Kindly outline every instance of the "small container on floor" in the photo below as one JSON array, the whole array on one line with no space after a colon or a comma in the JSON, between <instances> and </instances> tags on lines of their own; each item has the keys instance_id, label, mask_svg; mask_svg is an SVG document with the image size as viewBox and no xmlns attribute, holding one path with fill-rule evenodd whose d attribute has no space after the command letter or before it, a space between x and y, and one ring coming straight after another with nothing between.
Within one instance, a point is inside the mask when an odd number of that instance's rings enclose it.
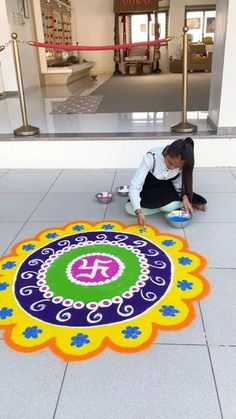
<instances>
[{"instance_id":1,"label":"small container on floor","mask_svg":"<svg viewBox=\"0 0 236 419\"><path fill-rule=\"evenodd\" d=\"M117 191L118 195L123 196L128 196L129 190L129 186L125 185L121 185L123 186L120 186L116 188L116 193Z\"/></svg>"},{"instance_id":2,"label":"small container on floor","mask_svg":"<svg viewBox=\"0 0 236 419\"><path fill-rule=\"evenodd\" d=\"M109 192L100 192L95 195L98 200L100 203L104 203L106 204L110 202L113 198L114 194Z\"/></svg>"},{"instance_id":3,"label":"small container on floor","mask_svg":"<svg viewBox=\"0 0 236 419\"><path fill-rule=\"evenodd\" d=\"M183 210L175 210L165 214L165 217L168 223L173 227L179 229L184 227L191 221L192 217L192 215Z\"/></svg>"}]
</instances>

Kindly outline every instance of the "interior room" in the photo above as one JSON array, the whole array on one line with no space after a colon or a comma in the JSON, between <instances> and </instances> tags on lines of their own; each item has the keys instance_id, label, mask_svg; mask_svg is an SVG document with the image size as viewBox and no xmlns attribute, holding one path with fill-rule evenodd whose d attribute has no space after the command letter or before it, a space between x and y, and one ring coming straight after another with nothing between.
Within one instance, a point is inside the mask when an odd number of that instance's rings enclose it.
<instances>
[{"instance_id":1,"label":"interior room","mask_svg":"<svg viewBox=\"0 0 236 419\"><path fill-rule=\"evenodd\" d=\"M0 6L5 12L5 24L2 39L3 44L9 41L12 31L18 34L24 88L30 121L40 128L40 133L69 133L164 132L169 131L171 125L181 119L182 103L183 42L183 26L188 25L188 118L198 123L199 131L210 132L215 128L208 122L208 114L214 47L216 9L215 0L165 0L146 2L137 6L138 2L105 1L90 0L89 5L81 0L62 1L50 0L11 0ZM9 44L1 54L0 85L1 134L10 133L20 122L21 118L17 84L11 47ZM47 44L51 43L68 46L97 46L154 41L163 40L161 44L129 48L118 50L101 50L71 51L47 48L37 48L27 45L27 41L36 41Z\"/></svg>"}]
</instances>

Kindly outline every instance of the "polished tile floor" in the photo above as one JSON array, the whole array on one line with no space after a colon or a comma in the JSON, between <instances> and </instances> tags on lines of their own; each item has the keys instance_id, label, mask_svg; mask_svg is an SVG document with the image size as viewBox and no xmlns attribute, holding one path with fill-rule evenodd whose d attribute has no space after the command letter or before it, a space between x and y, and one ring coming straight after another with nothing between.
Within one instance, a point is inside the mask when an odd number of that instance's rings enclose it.
<instances>
[{"instance_id":1,"label":"polished tile floor","mask_svg":"<svg viewBox=\"0 0 236 419\"><path fill-rule=\"evenodd\" d=\"M29 124L40 128L41 134L59 134L63 133L67 134L102 133L133 133L170 132L170 127L178 123L182 120L181 112L144 112L122 113L109 113L61 115L51 114L56 105L76 92L82 95L88 95L107 80L112 75L108 74L106 75L100 75L97 82L95 82L88 78L83 79L67 86L51 86L40 89L36 88L26 91L26 103L27 107ZM12 133L14 129L22 125L20 109L19 97L13 97L6 99L0 101L0 134L8 134ZM197 111L195 112L188 112L188 121L198 126L198 131L213 131L207 122L208 111ZM179 74L173 75L172 73L171 77L175 76L179 78ZM203 72L202 77L207 76Z\"/></svg>"},{"instance_id":2,"label":"polished tile floor","mask_svg":"<svg viewBox=\"0 0 236 419\"><path fill-rule=\"evenodd\" d=\"M150 216L148 221L163 232L176 233L186 238L191 249L207 257L208 263L205 275L211 285L211 294L195 306L197 317L188 328L178 332L161 332L158 339L148 350L135 354L121 354L108 350L88 361L67 363L60 360L48 350L27 354L18 353L7 347L0 334L0 371L1 395L0 418L5 419L210 419L234 419L236 406L235 396L236 382L236 257L236 168L203 168L195 170L194 182L196 191L206 196L210 207L207 213L195 212L193 220L184 230L173 230L160 215ZM135 220L125 213L123 207L125 199L117 196L107 207L95 201L94 194L101 190L114 190L116 186L129 183L133 170L110 170L0 170L0 255L7 254L14 243L33 235L45 228L64 224L72 220L86 219L95 221L116 219L128 224Z\"/></svg>"}]
</instances>

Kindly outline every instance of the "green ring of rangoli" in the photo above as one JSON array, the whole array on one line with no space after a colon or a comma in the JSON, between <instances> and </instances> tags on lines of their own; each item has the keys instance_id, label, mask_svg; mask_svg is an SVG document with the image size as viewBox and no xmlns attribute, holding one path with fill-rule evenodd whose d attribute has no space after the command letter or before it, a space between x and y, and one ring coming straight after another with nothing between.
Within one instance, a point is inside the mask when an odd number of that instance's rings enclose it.
<instances>
[{"instance_id":1,"label":"green ring of rangoli","mask_svg":"<svg viewBox=\"0 0 236 419\"><path fill-rule=\"evenodd\" d=\"M46 281L48 286L55 296L60 296L66 299L72 299L75 301L83 301L85 304L91 302L98 302L104 299L110 299L118 295L120 295L136 283L141 272L140 262L137 257L132 251L125 248L116 247L106 244L98 244L85 247L80 247L72 250L59 256L48 269L46 275ZM80 256L98 252L111 254L119 258L125 267L120 277L116 280L107 284L89 287L74 283L69 280L66 274L66 270L69 263Z\"/></svg>"}]
</instances>

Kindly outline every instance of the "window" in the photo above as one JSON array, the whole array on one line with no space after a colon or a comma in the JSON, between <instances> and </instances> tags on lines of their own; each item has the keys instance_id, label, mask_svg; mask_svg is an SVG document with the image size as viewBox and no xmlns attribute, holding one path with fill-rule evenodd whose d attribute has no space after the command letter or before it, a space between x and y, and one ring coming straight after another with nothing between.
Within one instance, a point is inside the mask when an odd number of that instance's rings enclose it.
<instances>
[{"instance_id":1,"label":"window","mask_svg":"<svg viewBox=\"0 0 236 419\"><path fill-rule=\"evenodd\" d=\"M147 41L148 33L147 29L148 21L148 14L136 14L131 16L132 39L132 42L143 42ZM167 34L167 23L168 11L158 12L158 22L160 26L160 36L159 34L160 39L166 38ZM149 35L150 33L149 40L151 41L155 40L155 31L154 33L155 18L154 14L150 14L151 19L149 23Z\"/></svg>"},{"instance_id":2,"label":"window","mask_svg":"<svg viewBox=\"0 0 236 419\"><path fill-rule=\"evenodd\" d=\"M214 42L215 19L216 13L216 11L214 10L196 10L192 11L186 11L186 23L189 28L188 34L191 34L193 38L191 42L202 42L204 37L211 37Z\"/></svg>"}]
</instances>

